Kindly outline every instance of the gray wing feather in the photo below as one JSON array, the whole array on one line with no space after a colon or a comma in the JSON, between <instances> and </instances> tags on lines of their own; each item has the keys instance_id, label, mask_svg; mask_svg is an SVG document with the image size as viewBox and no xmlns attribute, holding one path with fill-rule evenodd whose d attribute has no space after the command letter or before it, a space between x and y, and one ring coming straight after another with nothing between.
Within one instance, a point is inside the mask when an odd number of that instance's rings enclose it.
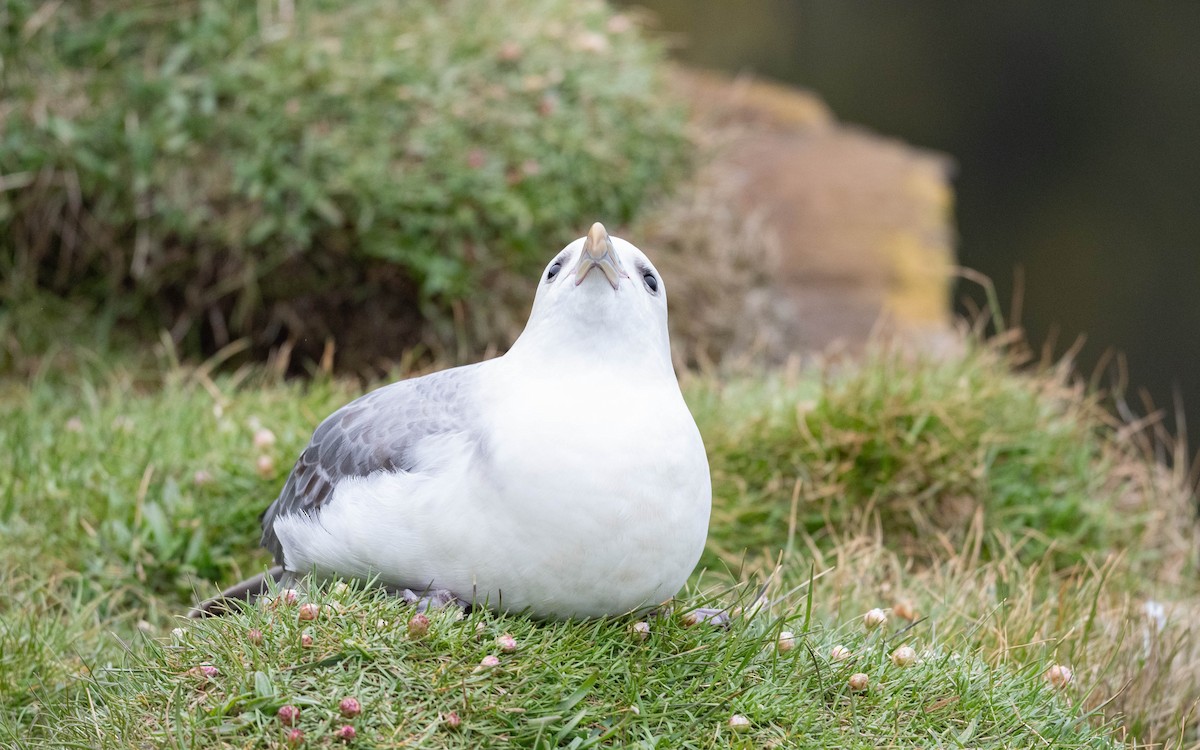
<instances>
[{"instance_id":1,"label":"gray wing feather","mask_svg":"<svg viewBox=\"0 0 1200 750\"><path fill-rule=\"evenodd\" d=\"M274 522L279 518L296 514L316 515L327 504L337 483L348 477L365 476L377 471L418 471L416 446L422 441L433 436L470 430L470 406L467 391L476 374L477 364L442 371L382 387L355 400L333 413L318 426L310 442L301 454L279 495L262 516L262 545L272 553L277 563L283 564L283 550L274 530Z\"/></svg>"}]
</instances>

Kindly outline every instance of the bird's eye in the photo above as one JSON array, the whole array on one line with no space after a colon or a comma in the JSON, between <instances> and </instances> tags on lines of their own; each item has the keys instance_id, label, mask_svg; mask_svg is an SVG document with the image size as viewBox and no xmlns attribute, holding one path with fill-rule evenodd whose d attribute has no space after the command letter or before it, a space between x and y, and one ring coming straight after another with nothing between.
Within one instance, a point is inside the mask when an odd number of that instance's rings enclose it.
<instances>
[{"instance_id":1,"label":"bird's eye","mask_svg":"<svg viewBox=\"0 0 1200 750\"><path fill-rule=\"evenodd\" d=\"M648 289L653 293L657 293L658 289L658 279L653 273L647 272L642 276Z\"/></svg>"},{"instance_id":2,"label":"bird's eye","mask_svg":"<svg viewBox=\"0 0 1200 750\"><path fill-rule=\"evenodd\" d=\"M556 261L547 269L546 276L546 282L552 282L561 270L562 264Z\"/></svg>"}]
</instances>

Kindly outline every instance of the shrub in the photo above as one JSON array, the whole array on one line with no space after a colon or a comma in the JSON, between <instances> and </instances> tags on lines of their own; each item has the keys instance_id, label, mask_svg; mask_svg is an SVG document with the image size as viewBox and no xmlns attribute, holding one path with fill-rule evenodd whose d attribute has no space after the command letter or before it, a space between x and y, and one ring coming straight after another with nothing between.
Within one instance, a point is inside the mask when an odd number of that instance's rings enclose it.
<instances>
[{"instance_id":1,"label":"shrub","mask_svg":"<svg viewBox=\"0 0 1200 750\"><path fill-rule=\"evenodd\" d=\"M214 346L251 333L259 344L306 337L317 345L356 318L372 318L361 343L379 340L380 323L391 322L393 353L431 317L437 332L467 334L476 345L508 332L469 301L512 285L511 274L527 275L592 221L628 222L648 195L659 192L686 169L683 112L671 103L655 70L661 53L603 3L562 0L302 2L199 0L167 4L138 2L72 3L9 0L0 13L3 95L0 110L0 269L9 279L99 299L130 298L180 339Z\"/></svg>"}]
</instances>

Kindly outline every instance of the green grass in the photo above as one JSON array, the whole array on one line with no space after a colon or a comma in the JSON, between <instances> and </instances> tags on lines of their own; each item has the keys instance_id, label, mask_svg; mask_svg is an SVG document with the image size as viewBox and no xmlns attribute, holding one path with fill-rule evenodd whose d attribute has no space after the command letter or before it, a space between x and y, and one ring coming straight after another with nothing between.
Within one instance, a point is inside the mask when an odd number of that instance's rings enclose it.
<instances>
[{"instance_id":1,"label":"green grass","mask_svg":"<svg viewBox=\"0 0 1200 750\"><path fill-rule=\"evenodd\" d=\"M1112 431L1091 399L1054 372L1013 376L1004 352L980 345L946 361L907 360L883 354L831 370L761 378L688 377L684 386L709 447L716 491L713 524L702 568L678 605L735 604L765 584L771 604L722 631L658 619L644 642L630 633L631 620L539 624L508 616L436 617L425 639L407 637L408 608L368 591L317 591L322 617L302 624L293 608L265 609L196 624L178 618L195 597L267 564L257 545L257 519L320 418L363 389L344 380L281 381L260 368L213 376L208 367L179 366L166 350L136 358L91 356L79 348L27 345L12 323L0 332L7 351L19 351L20 375L0 380L0 745L90 747L250 747L283 745L278 706L297 704L309 746L333 746L339 698L352 694L365 708L354 721L360 746L783 747L1115 747L1141 741L1196 748L1200 666L1194 520L1181 479L1144 461L1135 445ZM866 633L862 613L904 602L921 614L912 624L894 614L886 631ZM1061 691L1047 684L1044 672L1054 663L1069 664L1077 677ZM897 668L887 657L902 642L922 654L916 666ZM870 675L868 692L851 693L846 680L856 670ZM494 638L508 632L521 644L511 655L497 652ZM797 634L797 647L783 654L774 646L781 629ZM1162 625L1143 613L1149 598L1166 607ZM856 654L849 662L831 662L830 650L840 643ZM498 669L476 671L489 652L501 656ZM277 440L255 447L254 432L266 428ZM733 713L748 717L746 732L729 728ZM463 720L455 731L440 718L451 710ZM211 680L195 674L202 663L218 669ZM265 633L260 646L245 635L253 627Z\"/></svg>"},{"instance_id":2,"label":"green grass","mask_svg":"<svg viewBox=\"0 0 1200 750\"><path fill-rule=\"evenodd\" d=\"M169 641L151 642L140 656L112 668L94 671L83 688L89 702L55 719L53 738L99 747L126 747L148 741L153 744L254 746L285 736L276 712L285 704L300 707L299 727L314 744L329 742L336 727L348 722L337 713L339 699L353 695L365 709L352 723L365 743L460 747L521 746L757 747L770 743L854 747L909 745L1031 746L1043 739L1061 747L1113 747L1108 732L1047 685L1036 666L993 668L978 658L937 650L909 668L894 667L887 655L904 637L867 634L853 625L833 630L806 622L802 612L744 619L726 632L707 627L684 628L676 619L654 620L647 641L634 636L627 621L538 624L523 619L476 613L459 621L450 613L435 615L427 636L410 638L405 627L412 609L372 593L321 594L322 613L314 623L298 621L296 607L257 609L244 616L195 624ZM868 691L857 695L846 685L850 674L860 671L870 675ZM803 634L789 653L774 645L784 628ZM855 651L853 659L834 663L828 655L836 643ZM495 644L501 634L513 635L519 647L505 654ZM728 724L735 712L749 719L750 729L735 733ZM488 654L501 657L497 668L479 667ZM445 725L450 711L463 720L457 731ZM264 633L260 646L246 637L252 627ZM214 678L196 674L201 664L217 668ZM314 639L311 648L300 645L304 631Z\"/></svg>"}]
</instances>

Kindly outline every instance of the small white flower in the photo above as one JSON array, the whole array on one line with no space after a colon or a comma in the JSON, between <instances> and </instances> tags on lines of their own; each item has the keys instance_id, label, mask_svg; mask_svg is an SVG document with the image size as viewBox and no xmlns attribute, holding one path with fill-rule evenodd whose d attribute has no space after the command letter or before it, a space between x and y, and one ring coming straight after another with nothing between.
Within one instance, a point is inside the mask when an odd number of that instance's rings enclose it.
<instances>
[{"instance_id":1,"label":"small white flower","mask_svg":"<svg viewBox=\"0 0 1200 750\"><path fill-rule=\"evenodd\" d=\"M841 645L836 645L831 649L830 656L831 661L843 661L849 659L852 655L852 651Z\"/></svg>"},{"instance_id":2,"label":"small white flower","mask_svg":"<svg viewBox=\"0 0 1200 750\"><path fill-rule=\"evenodd\" d=\"M745 731L751 728L751 721L746 717L739 714L733 714L728 721L729 728L736 732L740 732Z\"/></svg>"},{"instance_id":3,"label":"small white flower","mask_svg":"<svg viewBox=\"0 0 1200 750\"><path fill-rule=\"evenodd\" d=\"M276 436L270 429L264 428L258 428L253 435L253 444L256 449L263 450L272 447L276 442Z\"/></svg>"},{"instance_id":4,"label":"small white flower","mask_svg":"<svg viewBox=\"0 0 1200 750\"><path fill-rule=\"evenodd\" d=\"M785 653L795 648L796 642L794 634L790 631L781 631L777 640L777 649L781 652Z\"/></svg>"},{"instance_id":5,"label":"small white flower","mask_svg":"<svg viewBox=\"0 0 1200 750\"><path fill-rule=\"evenodd\" d=\"M650 634L650 627L648 623L644 621L638 621L631 625L630 629L634 636L640 640L645 640L649 638Z\"/></svg>"},{"instance_id":6,"label":"small white flower","mask_svg":"<svg viewBox=\"0 0 1200 750\"><path fill-rule=\"evenodd\" d=\"M1143 615L1153 622L1157 632L1161 632L1165 627L1167 620L1166 610L1162 603L1152 600L1148 600L1142 606Z\"/></svg>"}]
</instances>

